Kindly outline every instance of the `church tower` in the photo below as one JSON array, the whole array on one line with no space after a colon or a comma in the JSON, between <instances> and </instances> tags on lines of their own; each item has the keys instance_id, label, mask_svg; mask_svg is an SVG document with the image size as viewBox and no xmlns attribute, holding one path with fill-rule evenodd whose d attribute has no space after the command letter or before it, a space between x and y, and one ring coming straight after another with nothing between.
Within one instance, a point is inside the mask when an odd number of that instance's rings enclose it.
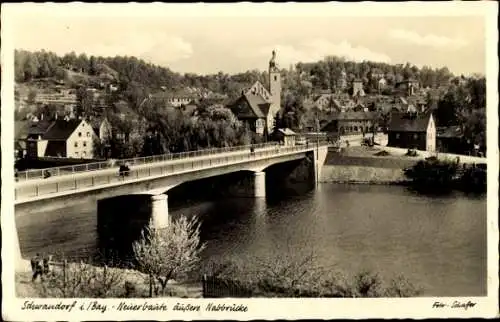
<instances>
[{"instance_id":1,"label":"church tower","mask_svg":"<svg viewBox=\"0 0 500 322\"><path fill-rule=\"evenodd\" d=\"M272 102L271 106L274 116L280 110L281 106L281 75L278 66L276 62L276 53L273 49L271 61L269 63L269 90L271 97Z\"/></svg>"}]
</instances>

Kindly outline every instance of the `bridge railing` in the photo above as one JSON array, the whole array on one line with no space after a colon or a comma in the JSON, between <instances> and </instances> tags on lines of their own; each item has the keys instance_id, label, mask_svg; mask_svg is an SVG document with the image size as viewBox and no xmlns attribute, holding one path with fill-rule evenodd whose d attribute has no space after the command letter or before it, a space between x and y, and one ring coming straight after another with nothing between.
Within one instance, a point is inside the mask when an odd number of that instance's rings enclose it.
<instances>
[{"instance_id":1,"label":"bridge railing","mask_svg":"<svg viewBox=\"0 0 500 322\"><path fill-rule=\"evenodd\" d=\"M230 165L240 162L251 161L257 159L282 155L287 153L311 151L315 148L316 144L287 146L274 144L275 148L257 149L252 152L237 154L215 155L211 158L193 159L195 158L186 158L184 162L172 162L158 163L157 166L141 167L141 164L136 163L136 168L132 166L126 175L120 175L118 171L114 172L110 171L89 172L88 176L68 176L52 177L42 180L16 183L15 192L15 201L27 200L41 196L83 189L96 188L103 187L110 184L118 183L141 179L164 176L197 170L207 169L219 166ZM320 146L328 145L327 142L321 141ZM260 145L260 147L269 147L269 145Z\"/></svg>"},{"instance_id":2,"label":"bridge railing","mask_svg":"<svg viewBox=\"0 0 500 322\"><path fill-rule=\"evenodd\" d=\"M230 147L206 149L176 153L171 153L153 156L111 160L82 164L48 168L23 171L17 173L17 181L23 181L35 179L43 179L46 174L50 172L50 176L59 176L77 173L113 168L126 163L133 165L143 164L188 158L190 158L229 152L234 152L248 150L252 148L256 149L278 145L277 141L268 143Z\"/></svg>"}]
</instances>

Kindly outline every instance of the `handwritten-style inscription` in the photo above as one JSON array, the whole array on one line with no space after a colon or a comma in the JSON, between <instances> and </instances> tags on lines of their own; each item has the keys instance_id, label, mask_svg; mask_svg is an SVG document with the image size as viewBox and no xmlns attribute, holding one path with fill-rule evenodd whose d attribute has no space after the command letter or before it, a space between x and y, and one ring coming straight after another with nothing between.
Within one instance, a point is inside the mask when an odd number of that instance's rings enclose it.
<instances>
[{"instance_id":1,"label":"handwritten-style inscription","mask_svg":"<svg viewBox=\"0 0 500 322\"><path fill-rule=\"evenodd\" d=\"M116 305L105 304L101 301L97 300L85 301L86 300L76 301L77 300L67 303L61 302L54 304L50 304L33 301L26 301L23 303L22 310L57 310L71 312L76 306L81 311L91 311L103 313L110 311L132 312L141 311L168 311L168 305L164 302L150 302L146 301L142 302L138 301L121 301ZM170 306L170 310L184 312L198 312L202 311L213 312L247 312L248 308L246 305L233 303L222 303L224 304L210 302L205 306L195 305L188 303L177 302L172 306Z\"/></svg>"},{"instance_id":2,"label":"handwritten-style inscription","mask_svg":"<svg viewBox=\"0 0 500 322\"><path fill-rule=\"evenodd\" d=\"M78 302L74 300L72 304L64 304L60 302L56 304L39 304L34 301L25 301L23 305L22 310L47 310L66 311L71 312Z\"/></svg>"},{"instance_id":3,"label":"handwritten-style inscription","mask_svg":"<svg viewBox=\"0 0 500 322\"><path fill-rule=\"evenodd\" d=\"M450 304L448 303L444 303L437 301L433 303L432 308L438 308L436 309L443 308L462 309L467 310L467 309L475 307L476 303L469 301L465 302L457 301L452 301L454 302Z\"/></svg>"}]
</instances>

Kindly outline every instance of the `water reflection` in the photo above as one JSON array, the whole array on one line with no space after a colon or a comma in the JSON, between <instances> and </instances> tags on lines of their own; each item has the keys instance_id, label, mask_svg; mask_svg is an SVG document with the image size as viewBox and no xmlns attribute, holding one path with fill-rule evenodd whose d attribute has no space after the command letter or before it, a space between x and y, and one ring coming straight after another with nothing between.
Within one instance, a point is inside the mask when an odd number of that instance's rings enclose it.
<instances>
[{"instance_id":1,"label":"water reflection","mask_svg":"<svg viewBox=\"0 0 500 322\"><path fill-rule=\"evenodd\" d=\"M419 195L403 187L389 186L340 185L324 184L316 190L299 193L280 191L268 192L268 198L226 198L193 202L185 205L171 203L170 214L173 220L181 215L198 216L201 222L201 239L207 246L203 254L203 262L237 258L250 261L254 258L286 253L297 254L314 251L324 266L334 265L346 272L355 272L365 269L377 270L384 278L389 279L402 273L425 290L426 296L480 296L486 294L486 200L484 196L469 198L461 194L453 194L437 198ZM143 223L141 212L147 210L138 202L134 205L128 199L122 206L109 209L116 224L98 224L96 211L91 207L74 207L48 213L16 214L23 256L30 256L38 251L59 249L72 254L87 254L103 248L125 250ZM124 218L128 218L127 234L123 233L126 227Z\"/></svg>"}]
</instances>

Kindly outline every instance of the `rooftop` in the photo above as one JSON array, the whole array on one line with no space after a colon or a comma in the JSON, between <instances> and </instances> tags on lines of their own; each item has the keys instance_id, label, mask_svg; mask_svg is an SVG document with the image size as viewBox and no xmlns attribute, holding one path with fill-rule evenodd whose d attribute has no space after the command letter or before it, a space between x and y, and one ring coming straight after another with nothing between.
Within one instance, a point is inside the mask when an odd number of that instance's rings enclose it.
<instances>
[{"instance_id":1,"label":"rooftop","mask_svg":"<svg viewBox=\"0 0 500 322\"><path fill-rule=\"evenodd\" d=\"M389 131L400 132L426 132L427 128L431 114L429 113L414 114L402 113L392 113L391 117L391 121L389 125Z\"/></svg>"},{"instance_id":2,"label":"rooftop","mask_svg":"<svg viewBox=\"0 0 500 322\"><path fill-rule=\"evenodd\" d=\"M48 140L67 140L70 136L80 124L83 120L73 119L68 120L57 120L53 122L53 124L47 132L43 135L43 139Z\"/></svg>"}]
</instances>

